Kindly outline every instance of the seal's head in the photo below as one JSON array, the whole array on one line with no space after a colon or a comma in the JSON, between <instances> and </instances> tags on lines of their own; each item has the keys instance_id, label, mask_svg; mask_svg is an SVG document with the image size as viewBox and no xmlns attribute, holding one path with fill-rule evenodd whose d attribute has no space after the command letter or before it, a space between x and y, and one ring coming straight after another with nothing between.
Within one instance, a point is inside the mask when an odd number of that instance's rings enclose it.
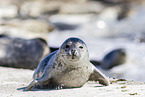
<instances>
[{"instance_id":1,"label":"seal's head","mask_svg":"<svg viewBox=\"0 0 145 97\"><path fill-rule=\"evenodd\" d=\"M72 62L76 62L81 60L85 58L85 60L89 60L89 56L87 46L86 45L81 39L72 37L73 38L69 38L65 41L64 42L59 49L60 52L62 57L63 57L67 60Z\"/></svg>"}]
</instances>

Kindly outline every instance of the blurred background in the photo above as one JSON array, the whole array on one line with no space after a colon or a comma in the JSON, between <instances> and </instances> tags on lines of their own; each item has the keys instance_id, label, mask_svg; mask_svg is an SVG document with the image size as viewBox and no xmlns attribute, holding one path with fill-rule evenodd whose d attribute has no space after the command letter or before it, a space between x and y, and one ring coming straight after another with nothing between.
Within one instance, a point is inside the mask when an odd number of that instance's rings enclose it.
<instances>
[{"instance_id":1,"label":"blurred background","mask_svg":"<svg viewBox=\"0 0 145 97\"><path fill-rule=\"evenodd\" d=\"M105 54L109 52L114 49L120 48L124 48L126 51L126 62L122 64L107 70L97 67L108 76L116 78L123 78L133 80L141 81L145 81L145 75L144 77L145 71L145 0L0 0L0 34L5 34L9 35L13 37L17 37L29 39L33 38L38 37L44 38L48 42L48 46L53 47L59 47L66 38L73 37L78 37L85 41L88 47L90 56L90 60L102 60Z\"/></svg>"}]
</instances>

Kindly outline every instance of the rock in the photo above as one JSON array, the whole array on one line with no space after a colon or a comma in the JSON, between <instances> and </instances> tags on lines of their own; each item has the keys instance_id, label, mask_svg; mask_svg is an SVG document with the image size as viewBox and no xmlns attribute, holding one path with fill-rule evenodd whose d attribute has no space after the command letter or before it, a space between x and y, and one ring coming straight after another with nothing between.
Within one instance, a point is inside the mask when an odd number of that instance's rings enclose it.
<instances>
[{"instance_id":1,"label":"rock","mask_svg":"<svg viewBox=\"0 0 145 97\"><path fill-rule=\"evenodd\" d=\"M50 1L48 2L43 5L44 7L43 11L43 15L46 14L50 15L57 14L59 13L59 9L61 4L63 3L59 1Z\"/></svg>"},{"instance_id":2,"label":"rock","mask_svg":"<svg viewBox=\"0 0 145 97\"><path fill-rule=\"evenodd\" d=\"M53 25L43 20L30 20L32 19L23 21L23 25L22 23L21 28L26 30L30 32L43 33L47 33L53 30L54 28L54 26L51 26Z\"/></svg>"},{"instance_id":3,"label":"rock","mask_svg":"<svg viewBox=\"0 0 145 97\"><path fill-rule=\"evenodd\" d=\"M56 28L61 31L64 30L74 30L78 28L80 26L76 24L75 26L75 24L71 24L60 22L55 22L53 23Z\"/></svg>"},{"instance_id":4,"label":"rock","mask_svg":"<svg viewBox=\"0 0 145 97\"><path fill-rule=\"evenodd\" d=\"M57 14L59 15L54 15L49 17L49 20L50 22L55 24L56 23L60 23L72 25L80 25L85 23L89 23L88 22L92 20L90 19L94 16L92 15L91 15L85 14L87 15L83 14Z\"/></svg>"},{"instance_id":5,"label":"rock","mask_svg":"<svg viewBox=\"0 0 145 97\"><path fill-rule=\"evenodd\" d=\"M30 2L26 1L28 2L23 3L21 7L20 14L23 16L27 16L36 17L40 16L43 11L44 5L43 7L43 2L39 1L28 1Z\"/></svg>"},{"instance_id":6,"label":"rock","mask_svg":"<svg viewBox=\"0 0 145 97\"><path fill-rule=\"evenodd\" d=\"M4 6L0 5L0 18L13 18L17 16L18 14L18 8L16 6L12 5L2 5Z\"/></svg>"},{"instance_id":7,"label":"rock","mask_svg":"<svg viewBox=\"0 0 145 97\"><path fill-rule=\"evenodd\" d=\"M51 24L43 20L25 19L27 20L16 19L12 19L14 20L6 20L2 21L0 25L1 25L0 33L1 32L7 32L7 34L14 36L26 38L30 38L39 37L37 36L47 39L48 33L48 32L52 31L55 27Z\"/></svg>"},{"instance_id":8,"label":"rock","mask_svg":"<svg viewBox=\"0 0 145 97\"><path fill-rule=\"evenodd\" d=\"M58 13L65 14L83 14L92 13L96 13L94 14L101 12L104 8L105 7L98 2L88 2L86 3L81 4L83 3L76 3L78 4L74 3L63 3L60 8L60 12Z\"/></svg>"},{"instance_id":9,"label":"rock","mask_svg":"<svg viewBox=\"0 0 145 97\"><path fill-rule=\"evenodd\" d=\"M64 2L77 3L85 3L89 0L59 0L60 1ZM55 0L57 1L59 1L57 0Z\"/></svg>"}]
</instances>

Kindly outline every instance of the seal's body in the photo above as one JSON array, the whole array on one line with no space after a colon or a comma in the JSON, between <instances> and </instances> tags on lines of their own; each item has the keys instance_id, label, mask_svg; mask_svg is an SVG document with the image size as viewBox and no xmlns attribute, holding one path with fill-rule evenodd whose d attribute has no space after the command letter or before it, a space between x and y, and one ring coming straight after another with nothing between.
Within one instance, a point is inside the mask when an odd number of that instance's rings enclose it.
<instances>
[{"instance_id":1,"label":"seal's body","mask_svg":"<svg viewBox=\"0 0 145 97\"><path fill-rule=\"evenodd\" d=\"M5 35L1 35L0 38L0 66L12 67L17 68L32 69L37 68L37 67L42 59L43 58L49 53L49 47L47 45L46 41L40 38L29 39L25 39L12 37Z\"/></svg>"},{"instance_id":2,"label":"seal's body","mask_svg":"<svg viewBox=\"0 0 145 97\"><path fill-rule=\"evenodd\" d=\"M100 66L104 69L110 69L114 67L122 64L125 63L126 59L126 55L127 57L125 49L121 48L113 50L106 54L102 60L102 65Z\"/></svg>"},{"instance_id":3,"label":"seal's body","mask_svg":"<svg viewBox=\"0 0 145 97\"><path fill-rule=\"evenodd\" d=\"M111 69L116 66L123 64L126 62L126 56L127 58L126 50L123 48L117 48L119 49L115 49L111 51L104 56L102 60L98 61L99 60L91 60L90 62L93 64L95 64L93 65L97 67L98 66L102 68L102 69L106 69L107 70Z\"/></svg>"},{"instance_id":4,"label":"seal's body","mask_svg":"<svg viewBox=\"0 0 145 97\"><path fill-rule=\"evenodd\" d=\"M27 90L31 90L33 86L39 85L41 86L47 83L49 88L49 86L51 86L55 87L56 86L62 88L72 88L79 87L83 86L88 80L100 81L99 82L104 85L109 85L109 82L106 76L104 75L96 68L90 63L89 58L88 50L85 43L81 40L77 38L69 38L64 42L58 50L50 54L41 61L35 72L33 76L34 80L30 83L26 89Z\"/></svg>"}]
</instances>

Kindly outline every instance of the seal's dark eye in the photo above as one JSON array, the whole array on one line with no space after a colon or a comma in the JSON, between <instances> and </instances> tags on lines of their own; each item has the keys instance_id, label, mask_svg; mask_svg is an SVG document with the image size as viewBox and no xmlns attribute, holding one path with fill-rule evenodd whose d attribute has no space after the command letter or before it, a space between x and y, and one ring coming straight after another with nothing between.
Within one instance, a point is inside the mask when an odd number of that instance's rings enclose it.
<instances>
[{"instance_id":1,"label":"seal's dark eye","mask_svg":"<svg viewBox=\"0 0 145 97\"><path fill-rule=\"evenodd\" d=\"M83 46L79 46L80 49L83 49Z\"/></svg>"},{"instance_id":2,"label":"seal's dark eye","mask_svg":"<svg viewBox=\"0 0 145 97\"><path fill-rule=\"evenodd\" d=\"M64 47L68 48L71 46L67 45Z\"/></svg>"}]
</instances>

